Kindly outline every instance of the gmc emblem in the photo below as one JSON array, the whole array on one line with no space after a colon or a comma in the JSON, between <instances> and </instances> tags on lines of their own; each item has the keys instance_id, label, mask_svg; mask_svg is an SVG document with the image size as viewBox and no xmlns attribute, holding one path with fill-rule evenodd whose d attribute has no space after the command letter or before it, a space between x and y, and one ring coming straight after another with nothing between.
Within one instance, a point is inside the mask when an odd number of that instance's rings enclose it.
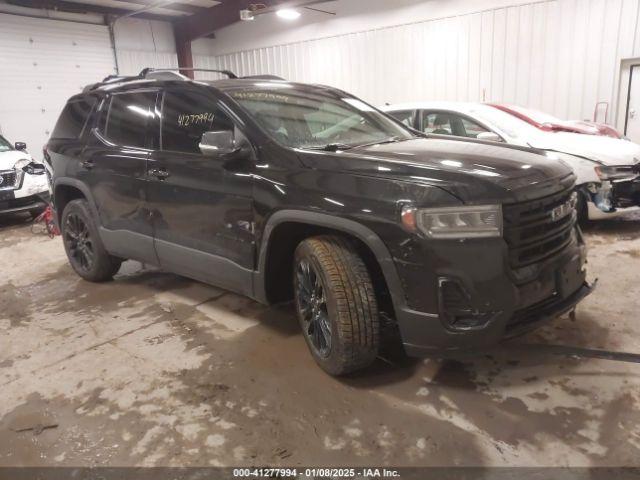
<instances>
[{"instance_id":1,"label":"gmc emblem","mask_svg":"<svg viewBox=\"0 0 640 480\"><path fill-rule=\"evenodd\" d=\"M551 217L552 221L557 221L563 218L571 213L575 208L577 198L573 194L567 202L556 207L551 210Z\"/></svg>"}]
</instances>

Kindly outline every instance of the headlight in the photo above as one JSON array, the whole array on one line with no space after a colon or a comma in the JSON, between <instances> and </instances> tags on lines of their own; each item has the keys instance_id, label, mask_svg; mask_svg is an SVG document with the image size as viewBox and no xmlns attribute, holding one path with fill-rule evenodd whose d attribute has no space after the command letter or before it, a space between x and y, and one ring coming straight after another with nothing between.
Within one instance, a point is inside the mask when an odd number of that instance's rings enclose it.
<instances>
[{"instance_id":1,"label":"headlight","mask_svg":"<svg viewBox=\"0 0 640 480\"><path fill-rule=\"evenodd\" d=\"M482 205L478 206L468 206L419 209L409 206L405 206L402 211L402 222L406 229L420 232L430 238L441 239L476 238L498 237L502 236L502 210L500 205Z\"/></svg>"},{"instance_id":2,"label":"headlight","mask_svg":"<svg viewBox=\"0 0 640 480\"><path fill-rule=\"evenodd\" d=\"M14 169L17 171L21 170L28 165L31 161L32 160L26 159L20 159L22 160L18 160L14 165Z\"/></svg>"},{"instance_id":3,"label":"headlight","mask_svg":"<svg viewBox=\"0 0 640 480\"><path fill-rule=\"evenodd\" d=\"M601 165L595 167L596 174L600 180L616 180L628 178L633 178L639 174L639 170L637 165L609 166L599 166Z\"/></svg>"},{"instance_id":4,"label":"headlight","mask_svg":"<svg viewBox=\"0 0 640 480\"><path fill-rule=\"evenodd\" d=\"M27 159L21 159L14 165L14 169L19 172L19 171L23 171L29 174L34 175L41 175L45 173L45 168L43 164Z\"/></svg>"}]
</instances>

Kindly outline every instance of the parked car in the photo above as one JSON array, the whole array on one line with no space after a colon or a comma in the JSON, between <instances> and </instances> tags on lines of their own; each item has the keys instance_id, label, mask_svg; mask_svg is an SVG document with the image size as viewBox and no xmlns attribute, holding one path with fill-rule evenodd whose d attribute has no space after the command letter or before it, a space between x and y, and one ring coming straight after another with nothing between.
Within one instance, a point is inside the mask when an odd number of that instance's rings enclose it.
<instances>
[{"instance_id":1,"label":"parked car","mask_svg":"<svg viewBox=\"0 0 640 480\"><path fill-rule=\"evenodd\" d=\"M610 218L638 209L640 202L640 146L632 142L607 136L586 135L544 122L542 117L532 122L525 119L523 108L517 111L512 108L479 103L447 102L417 102L383 107L383 110L395 117L406 125L434 136L458 136L532 147L543 150L551 161L563 160L572 167L577 177L578 210L581 220Z\"/></svg>"},{"instance_id":2,"label":"parked car","mask_svg":"<svg viewBox=\"0 0 640 480\"><path fill-rule=\"evenodd\" d=\"M13 145L2 136L0 136L0 214L20 212L29 212L34 217L40 214L46 207L46 201L49 196L49 188L43 164L34 160L26 150L26 143L18 142Z\"/></svg>"},{"instance_id":3,"label":"parked car","mask_svg":"<svg viewBox=\"0 0 640 480\"><path fill-rule=\"evenodd\" d=\"M564 163L548 161L531 149L451 139L425 139L357 98L333 88L254 78L194 82L172 72L144 71L137 77L108 79L69 99L45 151L54 171L54 201L69 262L78 275L90 281L107 281L117 272L123 259L135 259L269 303L293 300L304 336L315 361L330 374L342 374L368 366L378 354L382 324L398 329L408 355L481 348L526 331L575 307L592 289L585 281L585 246L575 220L574 174Z\"/></svg>"},{"instance_id":4,"label":"parked car","mask_svg":"<svg viewBox=\"0 0 640 480\"><path fill-rule=\"evenodd\" d=\"M512 115L532 125L540 130L550 132L565 132L589 135L596 135L605 136L618 139L624 138L618 131L609 125L583 120L563 121L549 114L534 109L526 108L516 105L489 103L488 105L492 106Z\"/></svg>"}]
</instances>

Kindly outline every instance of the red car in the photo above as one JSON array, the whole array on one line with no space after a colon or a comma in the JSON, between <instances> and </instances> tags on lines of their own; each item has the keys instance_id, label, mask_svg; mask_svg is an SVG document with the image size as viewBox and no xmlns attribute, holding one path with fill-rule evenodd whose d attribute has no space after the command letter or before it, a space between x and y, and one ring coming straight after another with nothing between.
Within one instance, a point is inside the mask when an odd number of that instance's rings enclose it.
<instances>
[{"instance_id":1,"label":"red car","mask_svg":"<svg viewBox=\"0 0 640 480\"><path fill-rule=\"evenodd\" d=\"M619 139L623 137L617 130L610 126L588 121L564 121L542 112L514 105L489 103L489 105L512 115L544 131L560 131L592 135L606 136Z\"/></svg>"}]
</instances>

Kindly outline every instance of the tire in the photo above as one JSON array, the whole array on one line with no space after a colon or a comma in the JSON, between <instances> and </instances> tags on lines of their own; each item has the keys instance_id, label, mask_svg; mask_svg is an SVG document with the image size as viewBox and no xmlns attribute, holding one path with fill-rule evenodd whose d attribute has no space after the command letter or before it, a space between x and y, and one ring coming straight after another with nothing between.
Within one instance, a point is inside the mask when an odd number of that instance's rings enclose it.
<instances>
[{"instance_id":1,"label":"tire","mask_svg":"<svg viewBox=\"0 0 640 480\"><path fill-rule=\"evenodd\" d=\"M331 375L342 375L364 368L371 364L378 354L380 335L379 313L373 285L368 271L353 242L346 238L328 235L309 238L300 243L295 251L293 273L294 293L297 315L310 352L320 367Z\"/></svg>"},{"instance_id":2,"label":"tire","mask_svg":"<svg viewBox=\"0 0 640 480\"><path fill-rule=\"evenodd\" d=\"M587 200L586 195L581 191L577 191L577 203L576 207L578 224L584 226L588 224L589 220Z\"/></svg>"},{"instance_id":3,"label":"tire","mask_svg":"<svg viewBox=\"0 0 640 480\"><path fill-rule=\"evenodd\" d=\"M100 238L96 224L86 199L77 199L68 203L64 209L60 226L64 246L70 263L75 272L84 279L93 282L102 282L111 280L120 268L122 260L112 256L106 251Z\"/></svg>"}]
</instances>

